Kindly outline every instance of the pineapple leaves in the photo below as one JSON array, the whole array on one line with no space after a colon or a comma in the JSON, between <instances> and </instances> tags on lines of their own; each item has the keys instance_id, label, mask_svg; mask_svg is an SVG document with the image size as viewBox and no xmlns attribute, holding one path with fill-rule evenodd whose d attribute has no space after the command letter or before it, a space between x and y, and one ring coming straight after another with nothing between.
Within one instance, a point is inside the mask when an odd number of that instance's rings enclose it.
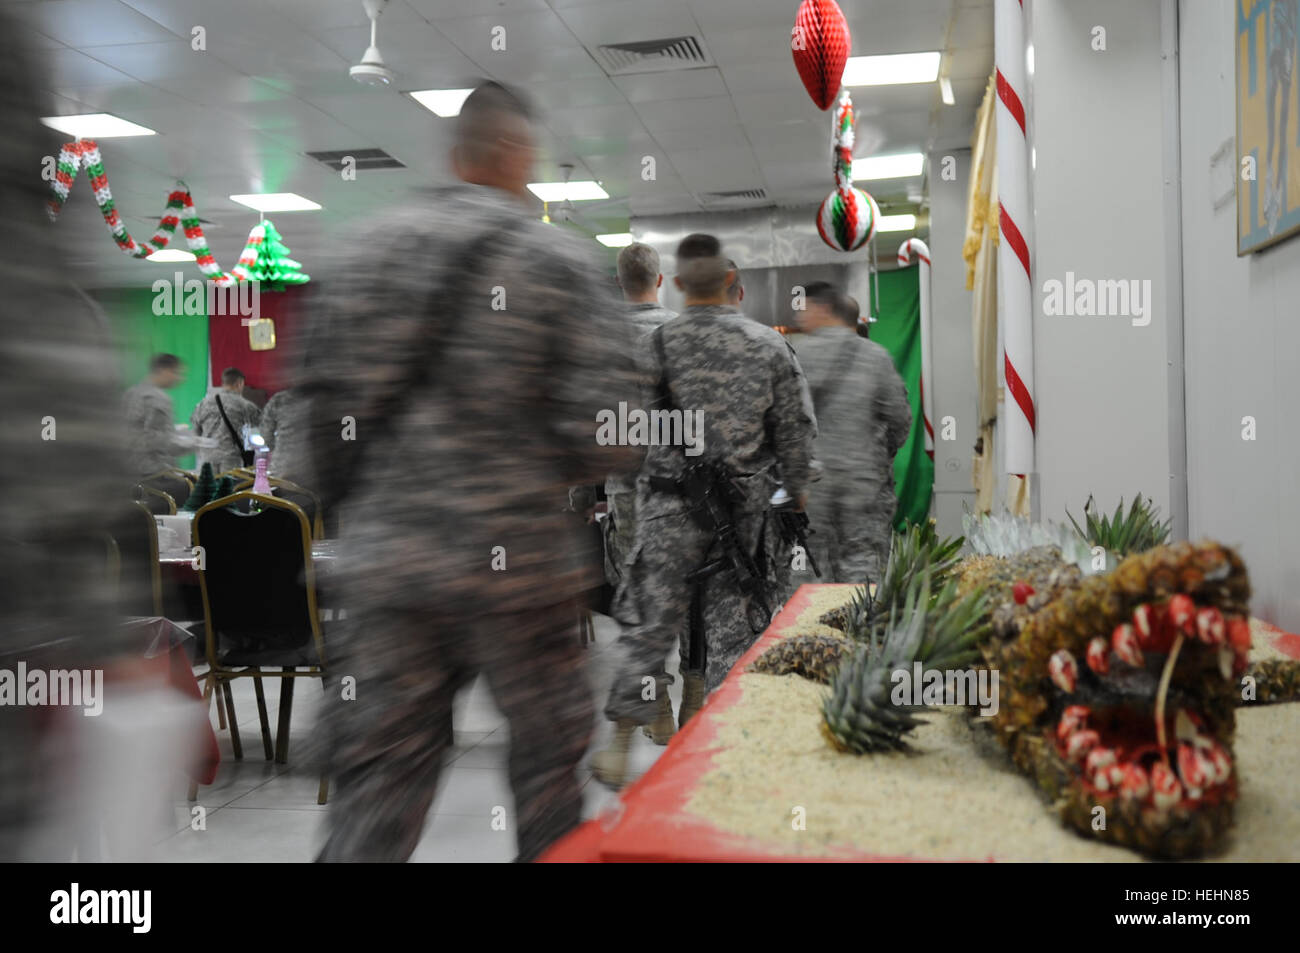
<instances>
[{"instance_id":1,"label":"pineapple leaves","mask_svg":"<svg viewBox=\"0 0 1300 953\"><path fill-rule=\"evenodd\" d=\"M924 722L915 715L924 707L910 704L895 704L892 698L893 673L899 670L910 671L917 661L929 669L952 670L967 666L978 657L978 644L988 633L988 598L982 590L957 599L955 581L950 580L934 593L932 568L923 565L909 578L903 599L889 607L888 621L859 642L839 670L823 703L824 731L838 749L858 753L907 749L905 735Z\"/></svg>"},{"instance_id":2,"label":"pineapple leaves","mask_svg":"<svg viewBox=\"0 0 1300 953\"><path fill-rule=\"evenodd\" d=\"M1171 532L1171 520L1159 521L1160 511L1138 493L1126 514L1122 498L1113 516L1095 513L1095 500L1091 495L1084 506L1084 527L1067 510L1067 514L1077 533L1091 545L1101 547L1120 556L1126 556L1152 549L1167 542Z\"/></svg>"}]
</instances>

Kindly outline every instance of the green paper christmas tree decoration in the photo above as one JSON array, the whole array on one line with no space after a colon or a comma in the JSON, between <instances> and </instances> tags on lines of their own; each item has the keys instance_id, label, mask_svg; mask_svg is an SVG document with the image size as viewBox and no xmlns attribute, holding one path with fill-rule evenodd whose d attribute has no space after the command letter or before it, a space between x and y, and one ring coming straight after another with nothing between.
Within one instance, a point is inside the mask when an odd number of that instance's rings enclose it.
<instances>
[{"instance_id":1,"label":"green paper christmas tree decoration","mask_svg":"<svg viewBox=\"0 0 1300 953\"><path fill-rule=\"evenodd\" d=\"M213 499L215 500L230 496L235 492L234 487L234 478L228 475L220 477Z\"/></svg>"},{"instance_id":2,"label":"green paper christmas tree decoration","mask_svg":"<svg viewBox=\"0 0 1300 953\"><path fill-rule=\"evenodd\" d=\"M264 231L255 263L248 269L249 280L260 281L265 290L279 291L290 285L297 285L309 282L310 276L302 272L300 263L288 257L290 249L284 244L282 238L270 220L265 220L258 226Z\"/></svg>"},{"instance_id":3,"label":"green paper christmas tree decoration","mask_svg":"<svg viewBox=\"0 0 1300 953\"><path fill-rule=\"evenodd\" d=\"M193 512L201 508L213 499L213 495L216 490L216 483L211 464L203 463L199 477L193 488L191 493L181 508Z\"/></svg>"}]
</instances>

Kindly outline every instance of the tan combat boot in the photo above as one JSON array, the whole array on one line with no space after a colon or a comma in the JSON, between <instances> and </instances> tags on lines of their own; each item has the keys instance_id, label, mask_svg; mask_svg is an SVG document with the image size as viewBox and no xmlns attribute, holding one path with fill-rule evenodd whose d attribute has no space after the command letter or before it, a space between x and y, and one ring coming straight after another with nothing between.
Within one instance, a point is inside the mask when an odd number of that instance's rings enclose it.
<instances>
[{"instance_id":1,"label":"tan combat boot","mask_svg":"<svg viewBox=\"0 0 1300 953\"><path fill-rule=\"evenodd\" d=\"M682 704L679 713L678 726L679 730L684 727L688 720L702 707L706 696L704 676L695 674L685 674L684 679Z\"/></svg>"},{"instance_id":2,"label":"tan combat boot","mask_svg":"<svg viewBox=\"0 0 1300 953\"><path fill-rule=\"evenodd\" d=\"M668 744L675 731L675 727L671 698L665 690L659 697L659 706L654 721L647 725L643 726L643 732L654 744L662 746Z\"/></svg>"},{"instance_id":3,"label":"tan combat boot","mask_svg":"<svg viewBox=\"0 0 1300 953\"><path fill-rule=\"evenodd\" d=\"M637 725L634 721L621 719L615 723L614 733L608 748L598 752L592 757L591 766L594 777L602 783L616 790L621 789L627 782L629 746Z\"/></svg>"}]
</instances>

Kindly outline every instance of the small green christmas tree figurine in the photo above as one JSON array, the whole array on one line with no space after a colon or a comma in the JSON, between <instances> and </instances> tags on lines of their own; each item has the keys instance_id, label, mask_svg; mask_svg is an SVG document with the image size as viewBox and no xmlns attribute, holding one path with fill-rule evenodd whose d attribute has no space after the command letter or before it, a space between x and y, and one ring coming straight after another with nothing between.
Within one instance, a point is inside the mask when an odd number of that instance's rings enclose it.
<instances>
[{"instance_id":1,"label":"small green christmas tree figurine","mask_svg":"<svg viewBox=\"0 0 1300 953\"><path fill-rule=\"evenodd\" d=\"M301 271L301 263L288 257L290 249L284 245L282 238L270 220L264 220L261 224L263 235L256 262L249 268L249 280L260 281L265 290L276 291L283 290L286 286L307 283L311 277Z\"/></svg>"},{"instance_id":2,"label":"small green christmas tree figurine","mask_svg":"<svg viewBox=\"0 0 1300 953\"><path fill-rule=\"evenodd\" d=\"M213 500L220 499L231 495L235 492L234 487L234 479L229 475L224 475L220 479L217 485Z\"/></svg>"},{"instance_id":3,"label":"small green christmas tree figurine","mask_svg":"<svg viewBox=\"0 0 1300 953\"><path fill-rule=\"evenodd\" d=\"M203 463L199 477L193 488L192 492L181 508L188 511L196 511L211 501L216 490L216 483L211 464Z\"/></svg>"}]
</instances>

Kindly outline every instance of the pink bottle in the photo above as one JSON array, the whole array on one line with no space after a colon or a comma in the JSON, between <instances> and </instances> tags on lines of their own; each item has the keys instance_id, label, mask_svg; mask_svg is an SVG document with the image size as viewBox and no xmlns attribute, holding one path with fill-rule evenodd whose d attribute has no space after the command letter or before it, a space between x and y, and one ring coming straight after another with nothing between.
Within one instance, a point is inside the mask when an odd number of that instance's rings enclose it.
<instances>
[{"instance_id":1,"label":"pink bottle","mask_svg":"<svg viewBox=\"0 0 1300 953\"><path fill-rule=\"evenodd\" d=\"M268 453L258 453L255 462L255 480L252 488L254 493L265 495L272 495L272 490L268 478Z\"/></svg>"}]
</instances>

